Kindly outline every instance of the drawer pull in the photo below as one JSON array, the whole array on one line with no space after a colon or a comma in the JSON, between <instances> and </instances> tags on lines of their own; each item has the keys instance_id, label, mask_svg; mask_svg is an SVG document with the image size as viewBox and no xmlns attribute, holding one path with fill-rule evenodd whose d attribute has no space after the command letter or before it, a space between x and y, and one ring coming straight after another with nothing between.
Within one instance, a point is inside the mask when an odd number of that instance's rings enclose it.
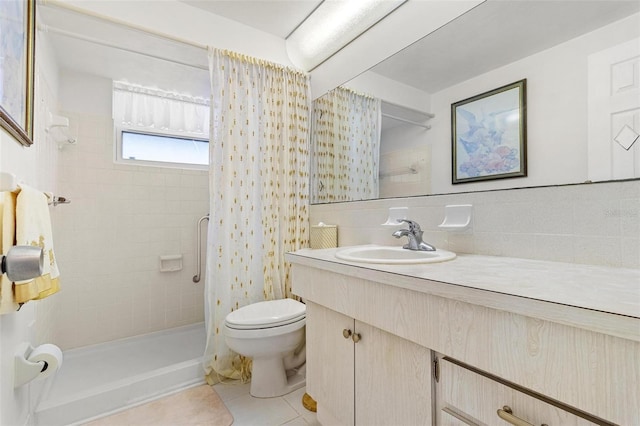
<instances>
[{"instance_id":1,"label":"drawer pull","mask_svg":"<svg viewBox=\"0 0 640 426\"><path fill-rule=\"evenodd\" d=\"M524 420L519 418L512 414L512 410L509 406L505 406L501 409L497 409L497 415L502 419L511 424L515 426L534 426L533 424L529 423Z\"/></svg>"},{"instance_id":2,"label":"drawer pull","mask_svg":"<svg viewBox=\"0 0 640 426\"><path fill-rule=\"evenodd\" d=\"M353 332L349 329L344 329L342 335L343 333L344 338L347 339L351 337L352 333Z\"/></svg>"},{"instance_id":3,"label":"drawer pull","mask_svg":"<svg viewBox=\"0 0 640 426\"><path fill-rule=\"evenodd\" d=\"M352 339L354 343L358 343L361 339L361 335L358 333L354 333L352 337Z\"/></svg>"}]
</instances>

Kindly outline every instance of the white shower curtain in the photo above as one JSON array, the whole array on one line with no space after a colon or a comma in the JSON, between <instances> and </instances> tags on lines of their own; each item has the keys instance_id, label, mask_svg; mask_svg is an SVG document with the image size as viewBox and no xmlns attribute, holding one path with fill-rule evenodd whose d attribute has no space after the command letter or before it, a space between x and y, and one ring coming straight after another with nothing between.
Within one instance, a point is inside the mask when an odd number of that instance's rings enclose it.
<instances>
[{"instance_id":1,"label":"white shower curtain","mask_svg":"<svg viewBox=\"0 0 640 426\"><path fill-rule=\"evenodd\" d=\"M308 246L309 162L309 90L308 77L299 72L251 58L212 48L209 53L210 72L212 91L211 108L210 163L210 215L207 250L207 269L205 289L207 340L204 362L208 382L215 383L219 376L247 379L248 361L229 350L224 340L222 328L227 314L245 305L263 300L280 299L291 295L289 267L284 260L285 252Z\"/></svg>"},{"instance_id":2,"label":"white shower curtain","mask_svg":"<svg viewBox=\"0 0 640 426\"><path fill-rule=\"evenodd\" d=\"M348 88L338 87L313 102L313 113L312 138L313 142L312 189L312 201L317 203L343 201L354 201L378 198L379 190L379 164L381 129L381 100L370 96L357 93Z\"/></svg>"}]
</instances>

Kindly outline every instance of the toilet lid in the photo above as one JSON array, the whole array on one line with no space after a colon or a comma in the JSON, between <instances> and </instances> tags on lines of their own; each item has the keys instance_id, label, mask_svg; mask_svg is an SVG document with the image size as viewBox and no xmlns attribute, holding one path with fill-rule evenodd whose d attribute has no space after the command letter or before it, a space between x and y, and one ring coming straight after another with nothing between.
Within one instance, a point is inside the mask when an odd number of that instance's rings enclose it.
<instances>
[{"instance_id":1,"label":"toilet lid","mask_svg":"<svg viewBox=\"0 0 640 426\"><path fill-rule=\"evenodd\" d=\"M269 328L284 325L298 321L306 316L306 305L293 299L282 299L276 300L259 302L245 306L234 311L227 315L225 322L230 328L243 329Z\"/></svg>"}]
</instances>

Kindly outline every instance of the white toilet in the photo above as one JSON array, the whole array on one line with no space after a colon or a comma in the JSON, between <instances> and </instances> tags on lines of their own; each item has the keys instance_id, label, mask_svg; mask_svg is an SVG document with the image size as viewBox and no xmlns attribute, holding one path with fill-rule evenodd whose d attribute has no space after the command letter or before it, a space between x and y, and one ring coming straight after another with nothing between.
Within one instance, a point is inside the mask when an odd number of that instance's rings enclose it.
<instances>
[{"instance_id":1,"label":"white toilet","mask_svg":"<svg viewBox=\"0 0 640 426\"><path fill-rule=\"evenodd\" d=\"M250 392L252 396L263 398L282 396L304 386L305 382L304 365L306 358L304 348L293 353L303 345L305 337L306 306L302 303L292 299L277 300L260 302L245 306L230 313L225 318L224 333L226 344L235 352L253 359Z\"/></svg>"}]
</instances>

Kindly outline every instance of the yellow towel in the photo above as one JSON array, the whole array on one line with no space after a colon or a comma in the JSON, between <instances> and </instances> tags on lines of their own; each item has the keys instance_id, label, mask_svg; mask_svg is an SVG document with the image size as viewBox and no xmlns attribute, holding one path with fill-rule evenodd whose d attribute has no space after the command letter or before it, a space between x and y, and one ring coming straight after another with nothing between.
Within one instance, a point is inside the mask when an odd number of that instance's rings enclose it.
<instances>
[{"instance_id":1,"label":"yellow towel","mask_svg":"<svg viewBox=\"0 0 640 426\"><path fill-rule=\"evenodd\" d=\"M0 252L5 255L11 247L15 244L15 204L16 194L9 192L0 192ZM0 314L15 312L19 305L14 301L13 286L12 282L4 273L0 277Z\"/></svg>"},{"instance_id":2,"label":"yellow towel","mask_svg":"<svg viewBox=\"0 0 640 426\"><path fill-rule=\"evenodd\" d=\"M21 184L16 200L16 244L38 246L43 249L45 258L43 275L33 280L16 282L14 288L15 302L22 303L31 300L44 298L59 291L59 272L53 248L51 224L46 194Z\"/></svg>"}]
</instances>

